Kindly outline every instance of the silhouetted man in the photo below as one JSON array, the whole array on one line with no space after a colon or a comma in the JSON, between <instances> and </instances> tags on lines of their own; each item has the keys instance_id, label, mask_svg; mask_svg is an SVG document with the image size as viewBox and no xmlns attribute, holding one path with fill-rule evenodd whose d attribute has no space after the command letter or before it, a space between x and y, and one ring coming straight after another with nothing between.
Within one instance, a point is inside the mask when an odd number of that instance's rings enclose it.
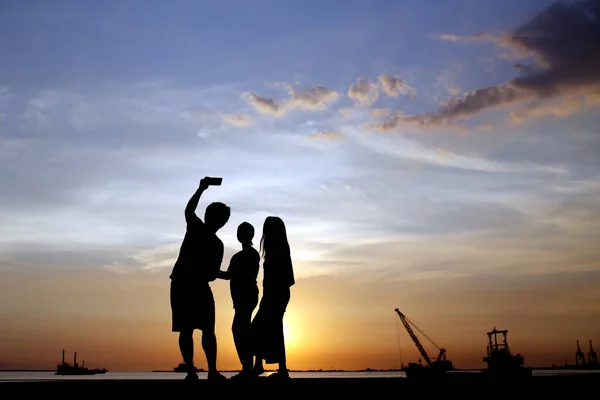
<instances>
[{"instance_id":1,"label":"silhouetted man","mask_svg":"<svg viewBox=\"0 0 600 400\"><path fill-rule=\"evenodd\" d=\"M188 372L185 379L198 379L194 362L194 350L193 333L195 329L200 329L202 333L202 346L205 353L208 365L208 379L224 380L226 378L218 372L216 367L217 347L215 332L215 306L213 294L209 284L217 278L225 249L222 242L215 233L226 224L230 216L230 209L225 204L218 202L211 203L205 210L204 223L195 213L201 195L209 186L209 178L204 178L186 206L185 213L187 227L177 260L170 276L171 282L170 297L172 313L172 332L179 332L179 347Z\"/></svg>"}]
</instances>

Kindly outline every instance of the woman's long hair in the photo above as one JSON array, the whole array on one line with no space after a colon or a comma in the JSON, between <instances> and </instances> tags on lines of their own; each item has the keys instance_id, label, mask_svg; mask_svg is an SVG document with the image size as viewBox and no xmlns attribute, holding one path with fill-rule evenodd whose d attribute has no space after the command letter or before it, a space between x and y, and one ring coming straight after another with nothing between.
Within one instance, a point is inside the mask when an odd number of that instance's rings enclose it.
<instances>
[{"instance_id":1,"label":"woman's long hair","mask_svg":"<svg viewBox=\"0 0 600 400\"><path fill-rule=\"evenodd\" d=\"M285 224L281 218L274 216L269 216L264 220L262 236L260 243L261 252L263 257L277 255L290 255L290 247L288 242Z\"/></svg>"}]
</instances>

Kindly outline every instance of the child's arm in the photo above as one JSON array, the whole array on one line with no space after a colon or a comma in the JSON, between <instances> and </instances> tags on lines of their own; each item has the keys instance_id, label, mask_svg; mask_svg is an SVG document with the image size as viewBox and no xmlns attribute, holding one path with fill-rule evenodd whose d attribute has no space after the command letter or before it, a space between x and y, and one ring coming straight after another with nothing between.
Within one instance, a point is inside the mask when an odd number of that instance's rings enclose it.
<instances>
[{"instance_id":1,"label":"child's arm","mask_svg":"<svg viewBox=\"0 0 600 400\"><path fill-rule=\"evenodd\" d=\"M231 280L232 270L233 270L232 265L236 262L237 254L231 258L230 263L226 271L224 271L220 270L217 277L221 279L227 280Z\"/></svg>"},{"instance_id":2,"label":"child's arm","mask_svg":"<svg viewBox=\"0 0 600 400\"><path fill-rule=\"evenodd\" d=\"M228 280L230 279L230 275L228 271L224 271L220 270L218 273L217 278L221 279Z\"/></svg>"}]
</instances>

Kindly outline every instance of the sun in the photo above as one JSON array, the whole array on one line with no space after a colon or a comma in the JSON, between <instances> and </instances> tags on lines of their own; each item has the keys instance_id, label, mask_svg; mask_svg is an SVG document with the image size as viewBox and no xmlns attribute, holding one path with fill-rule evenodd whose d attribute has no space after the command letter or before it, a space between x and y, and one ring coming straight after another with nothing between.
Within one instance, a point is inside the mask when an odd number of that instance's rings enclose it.
<instances>
[{"instance_id":1,"label":"sun","mask_svg":"<svg viewBox=\"0 0 600 400\"><path fill-rule=\"evenodd\" d=\"M286 315L284 318L284 335L286 348L294 349L297 348L301 345L301 332L299 328L299 324L297 324L294 318Z\"/></svg>"}]
</instances>

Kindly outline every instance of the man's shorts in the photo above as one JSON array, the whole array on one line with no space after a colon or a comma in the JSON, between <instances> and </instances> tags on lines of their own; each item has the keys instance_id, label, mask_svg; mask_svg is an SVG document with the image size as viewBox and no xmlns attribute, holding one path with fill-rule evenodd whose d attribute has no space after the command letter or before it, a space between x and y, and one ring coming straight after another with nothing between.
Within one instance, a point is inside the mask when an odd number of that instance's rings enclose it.
<instances>
[{"instance_id":1,"label":"man's shorts","mask_svg":"<svg viewBox=\"0 0 600 400\"><path fill-rule=\"evenodd\" d=\"M171 280L170 297L172 316L172 332L179 332L197 329L204 331L214 331L215 327L215 304L212 291L208 283L200 284L191 284L185 280Z\"/></svg>"}]
</instances>

